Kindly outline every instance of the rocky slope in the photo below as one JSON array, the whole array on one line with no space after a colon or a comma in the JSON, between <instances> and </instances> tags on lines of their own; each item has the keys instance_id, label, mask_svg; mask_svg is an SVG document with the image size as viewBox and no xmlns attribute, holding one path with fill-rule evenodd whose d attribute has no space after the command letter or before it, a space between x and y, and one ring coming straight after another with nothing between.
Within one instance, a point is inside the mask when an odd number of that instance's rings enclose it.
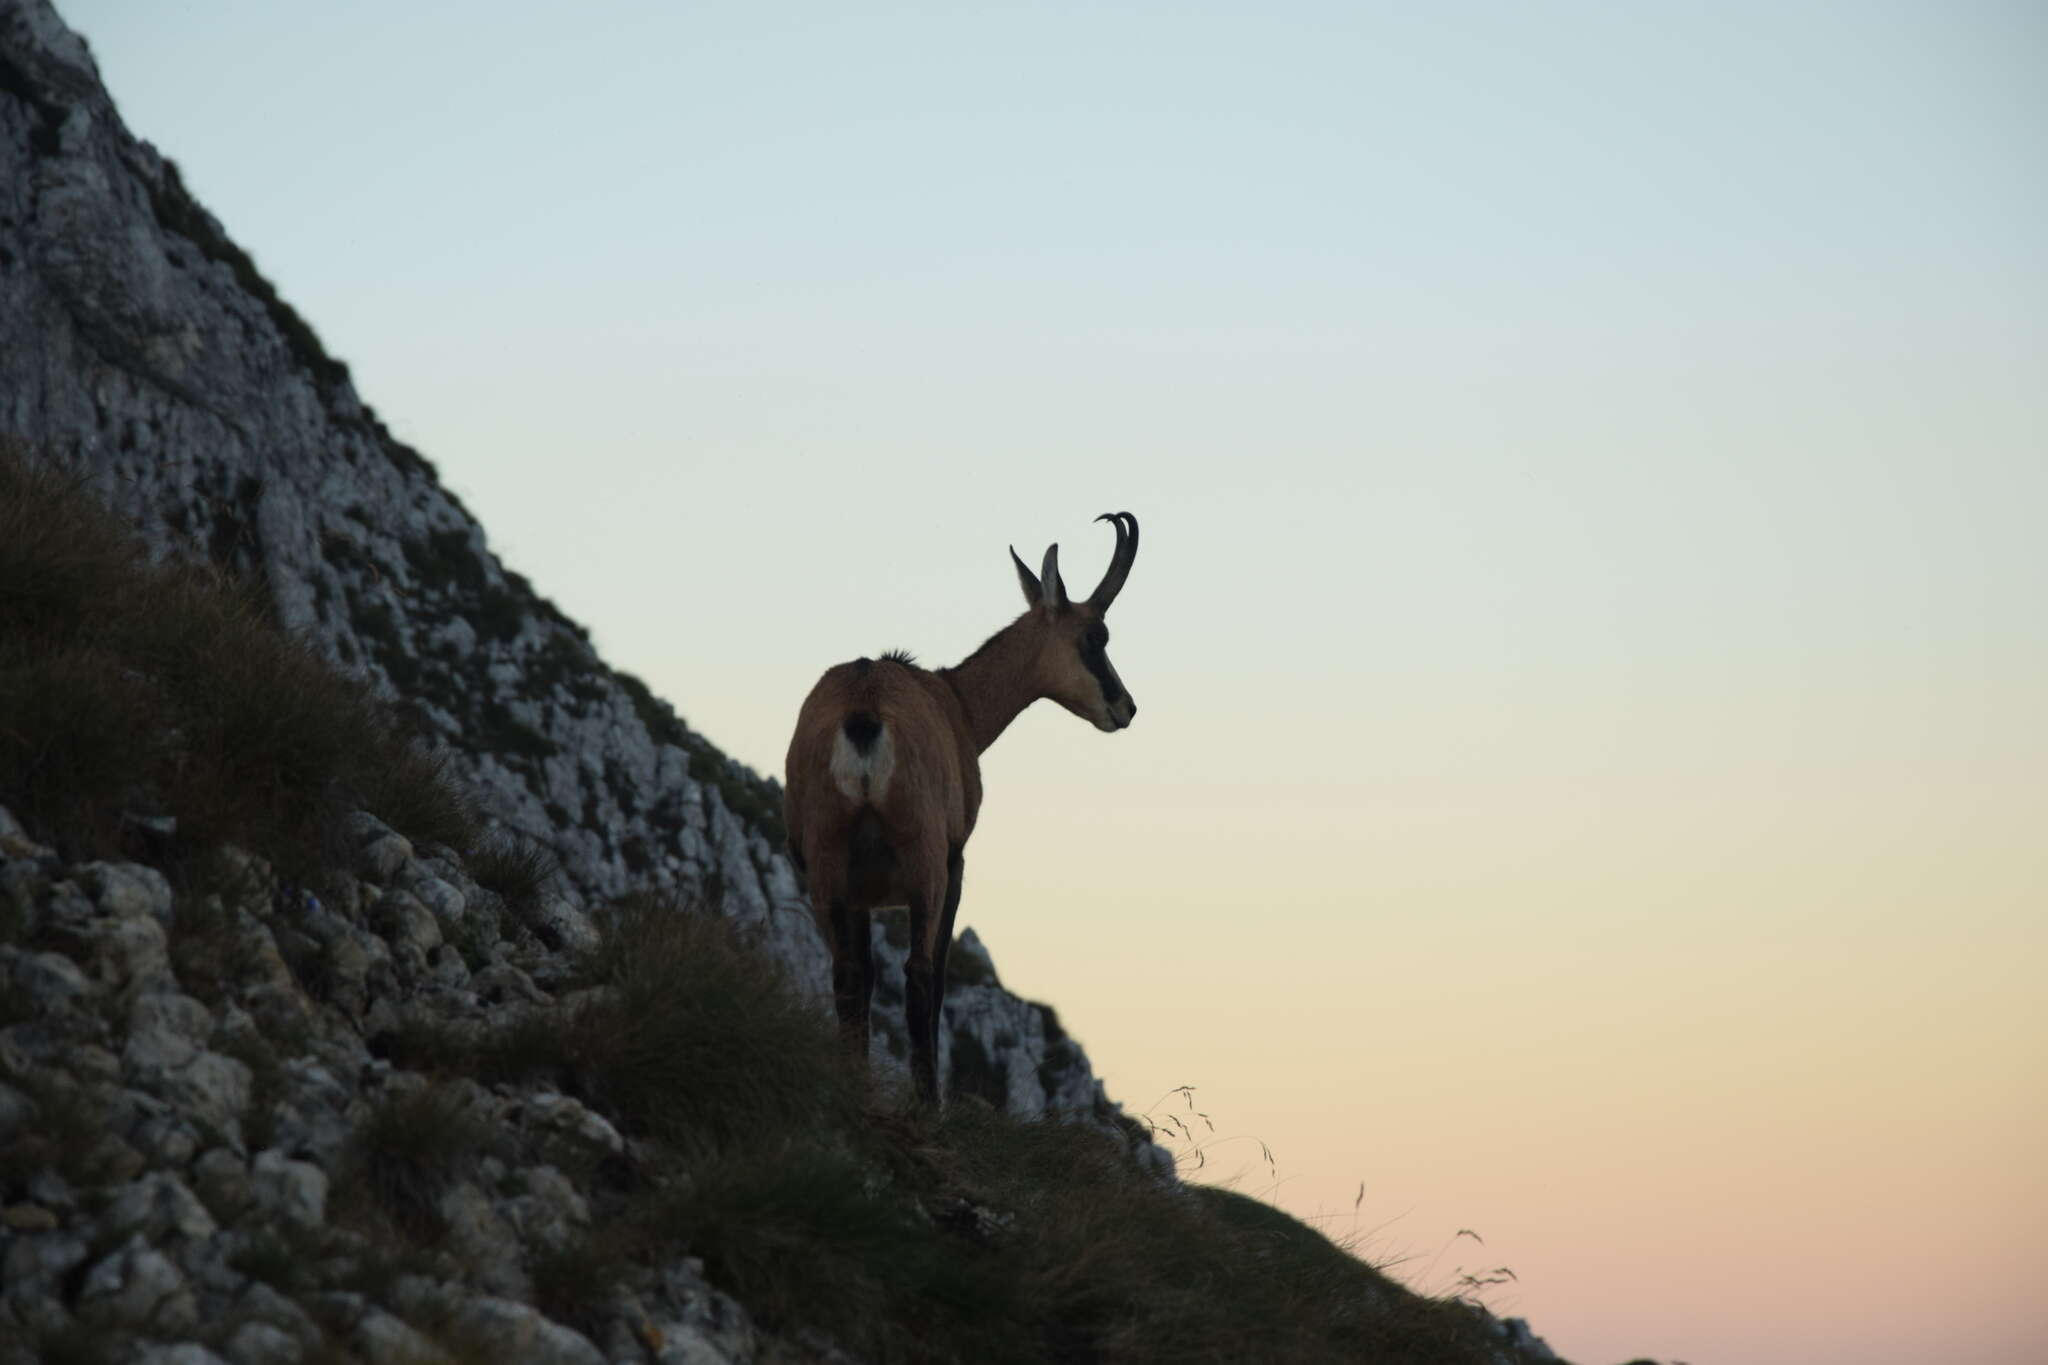
<instances>
[{"instance_id":1,"label":"rocky slope","mask_svg":"<svg viewBox=\"0 0 2048 1365\"><path fill-rule=\"evenodd\" d=\"M0 908L28 949L0 943L0 976L8 1017L0 1049L0 1178L27 1195L0 1214L5 1286L0 1302L0 1360L12 1365L39 1357L289 1365L344 1347L367 1361L447 1361L451 1341L488 1359L591 1365L608 1359L722 1362L757 1358L748 1316L680 1259L617 1302L609 1351L537 1312L527 1259L589 1231L591 1199L561 1168L624 1156L627 1143L603 1117L546 1087L439 1086L449 1122L490 1135L491 1152L426 1196L438 1250L405 1263L376 1229L380 1206L359 1175L368 1124L429 1090L429 1080L372 1055L364 1039L407 1019L457 1027L552 1002L552 995L504 953L471 967L450 941L497 945L492 898L449 855L427 856L365 815L349 833L358 850L333 904L281 884L262 861L237 854L218 891L180 903L160 871L137 863L65 864L0 808ZM301 987L308 957L323 963L323 1001Z\"/></svg>"},{"instance_id":2,"label":"rocky slope","mask_svg":"<svg viewBox=\"0 0 2048 1365\"><path fill-rule=\"evenodd\" d=\"M829 993L828 958L780 846L778 786L727 758L636 679L606 667L582 630L491 553L484 531L418 453L391 437L314 334L181 183L174 165L125 128L84 44L43 0L0 1L0 433L80 474L162 554L202 555L262 582L279 619L410 712L431 741L445 744L496 822L553 850L565 875L568 913L631 889L676 889L762 927L785 965L820 995ZM1024 1114L1109 1112L1084 1054L1047 1009L1013 997L989 973L948 1001L941 1054L952 1083ZM901 949L882 942L877 1053L900 1058Z\"/></svg>"}]
</instances>

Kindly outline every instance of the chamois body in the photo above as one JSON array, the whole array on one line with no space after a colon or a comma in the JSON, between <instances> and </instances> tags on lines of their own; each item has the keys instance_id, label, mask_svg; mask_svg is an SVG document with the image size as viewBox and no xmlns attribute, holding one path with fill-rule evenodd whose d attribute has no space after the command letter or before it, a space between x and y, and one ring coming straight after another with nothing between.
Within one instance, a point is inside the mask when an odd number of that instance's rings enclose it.
<instances>
[{"instance_id":1,"label":"chamois body","mask_svg":"<svg viewBox=\"0 0 2048 1365\"><path fill-rule=\"evenodd\" d=\"M1030 702L1047 696L1108 732L1126 727L1137 709L1108 660L1102 615L1119 590L1137 549L1137 520L1121 512L1103 517L1117 527L1118 546L1102 585L1086 602L1071 601L1058 577L1056 545L1046 555L1042 579L1012 557L1030 608L953 669L928 670L899 653L841 664L825 672L803 703L788 751L785 772L785 819L792 859L806 879L815 917L832 951L835 1002L845 1043L859 1065L866 1063L873 974L870 916L878 908L907 906L911 922L905 989L913 1077L922 1098L937 1101L937 1033L943 1006L946 961L960 897L964 850L983 798L978 757Z\"/></svg>"},{"instance_id":2,"label":"chamois body","mask_svg":"<svg viewBox=\"0 0 2048 1365\"><path fill-rule=\"evenodd\" d=\"M878 660L860 659L829 669L806 698L787 758L788 774L825 772L838 799L803 801L786 796L791 846L802 860L814 897L843 898L860 910L909 905L931 866L942 867L948 850L962 846L973 828L982 795L978 759L960 700L939 674L892 655ZM845 849L846 858L829 856L834 849Z\"/></svg>"}]
</instances>

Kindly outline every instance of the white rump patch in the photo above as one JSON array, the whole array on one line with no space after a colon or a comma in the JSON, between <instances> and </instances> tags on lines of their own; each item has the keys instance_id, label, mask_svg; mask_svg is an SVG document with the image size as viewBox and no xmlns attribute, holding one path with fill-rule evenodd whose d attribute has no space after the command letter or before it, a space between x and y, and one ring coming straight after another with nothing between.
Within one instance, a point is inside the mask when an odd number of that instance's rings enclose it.
<instances>
[{"instance_id":1,"label":"white rump patch","mask_svg":"<svg viewBox=\"0 0 2048 1365\"><path fill-rule=\"evenodd\" d=\"M855 802L879 802L884 799L895 766L891 733L885 722L866 756L861 754L842 730L835 738L830 767L830 771L836 787L848 800Z\"/></svg>"}]
</instances>

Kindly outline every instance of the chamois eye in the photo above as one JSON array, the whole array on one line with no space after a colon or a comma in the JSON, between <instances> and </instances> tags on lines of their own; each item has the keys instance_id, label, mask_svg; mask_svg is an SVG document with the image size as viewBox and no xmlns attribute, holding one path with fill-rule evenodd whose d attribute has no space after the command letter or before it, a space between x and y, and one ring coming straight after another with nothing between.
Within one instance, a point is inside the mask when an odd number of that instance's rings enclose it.
<instances>
[{"instance_id":1,"label":"chamois eye","mask_svg":"<svg viewBox=\"0 0 2048 1365\"><path fill-rule=\"evenodd\" d=\"M1098 624L1090 629L1087 634L1087 643L1098 649L1105 648L1108 642L1109 636L1106 626Z\"/></svg>"}]
</instances>

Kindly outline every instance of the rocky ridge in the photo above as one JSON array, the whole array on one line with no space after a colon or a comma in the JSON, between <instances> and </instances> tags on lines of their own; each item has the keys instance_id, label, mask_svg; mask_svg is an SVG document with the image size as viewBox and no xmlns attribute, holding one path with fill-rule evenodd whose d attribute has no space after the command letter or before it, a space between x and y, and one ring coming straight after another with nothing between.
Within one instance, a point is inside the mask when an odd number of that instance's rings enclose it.
<instances>
[{"instance_id":1,"label":"rocky ridge","mask_svg":"<svg viewBox=\"0 0 2048 1365\"><path fill-rule=\"evenodd\" d=\"M462 778L497 824L552 851L563 871L566 915L633 889L671 890L761 927L776 954L806 988L829 997L829 959L780 844L780 787L724 755L637 679L607 667L581 629L492 554L483 528L439 481L427 460L390 434L313 332L183 186L174 164L126 130L84 44L44 0L0 2L0 433L79 474L162 555L202 556L263 584L278 621L411 714L429 743L447 747ZM1021 1113L1112 1113L1083 1051L1048 1010L1004 991L972 943L983 970L947 1003L941 1056L951 1084ZM877 1060L891 1066L905 1053L899 1010L877 1008ZM902 950L877 926L882 1000L900 989Z\"/></svg>"}]
</instances>

